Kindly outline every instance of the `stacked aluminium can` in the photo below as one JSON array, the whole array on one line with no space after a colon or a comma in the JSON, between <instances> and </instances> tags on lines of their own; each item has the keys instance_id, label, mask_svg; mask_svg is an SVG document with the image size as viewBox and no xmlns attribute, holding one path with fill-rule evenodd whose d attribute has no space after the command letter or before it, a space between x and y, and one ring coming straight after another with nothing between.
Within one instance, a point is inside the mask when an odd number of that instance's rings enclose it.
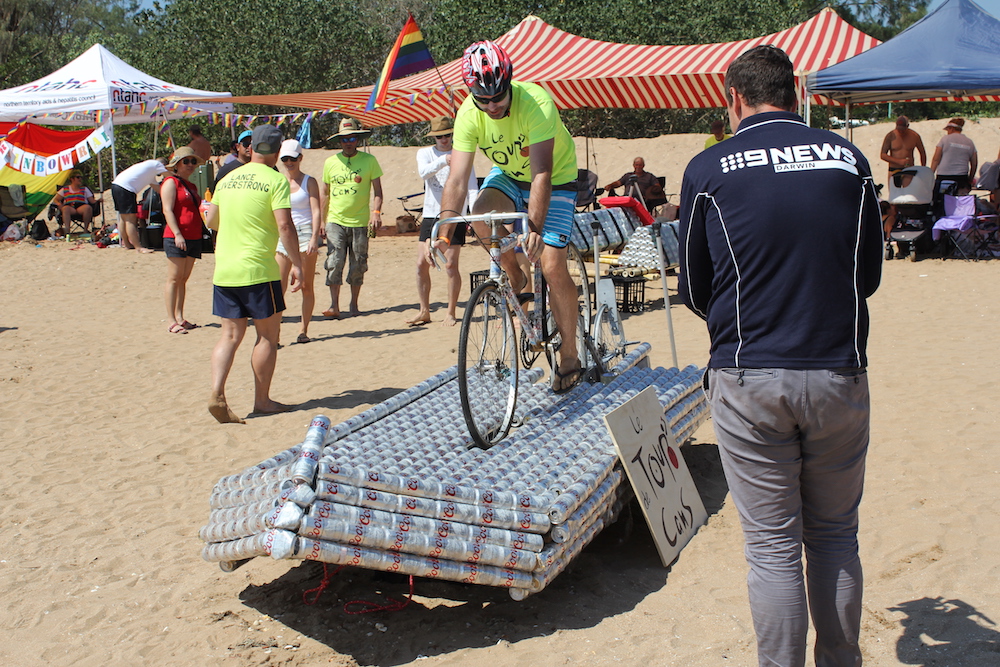
<instances>
[{"instance_id":1,"label":"stacked aluminium can","mask_svg":"<svg viewBox=\"0 0 1000 667\"><path fill-rule=\"evenodd\" d=\"M546 386L527 383L519 388L519 414L524 424L488 452L472 447L461 411L454 367L332 428L326 417L315 417L303 442L239 474L220 479L211 498L212 512L200 535L207 543L202 556L229 571L253 556L306 559L507 588L515 600L543 589L615 516L632 495L602 417L650 385L656 389L677 442L684 442L707 416L707 405L700 384L701 370L691 365L684 370L636 367L648 355L649 344L641 344L618 366L619 375L607 385L581 385L566 395L556 397ZM537 382L540 370L520 374Z\"/></svg>"}]
</instances>

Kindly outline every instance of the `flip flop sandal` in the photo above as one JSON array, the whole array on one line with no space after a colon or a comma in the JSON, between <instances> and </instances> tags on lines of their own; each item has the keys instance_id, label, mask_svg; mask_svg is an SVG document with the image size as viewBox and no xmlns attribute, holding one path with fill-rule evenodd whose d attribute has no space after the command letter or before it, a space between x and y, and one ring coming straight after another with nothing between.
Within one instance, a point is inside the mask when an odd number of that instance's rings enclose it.
<instances>
[{"instance_id":1,"label":"flip flop sandal","mask_svg":"<svg viewBox=\"0 0 1000 667\"><path fill-rule=\"evenodd\" d=\"M300 333L295 341L300 344L310 342L311 339L304 333Z\"/></svg>"},{"instance_id":2,"label":"flip flop sandal","mask_svg":"<svg viewBox=\"0 0 1000 667\"><path fill-rule=\"evenodd\" d=\"M181 324L175 323L168 328L168 333L179 334L187 334L188 330L184 328Z\"/></svg>"},{"instance_id":3,"label":"flip flop sandal","mask_svg":"<svg viewBox=\"0 0 1000 667\"><path fill-rule=\"evenodd\" d=\"M554 375L558 380L559 388L553 387L553 392L557 394L565 394L580 384L584 376L585 369L581 366L573 369L564 373L559 372L558 370L554 371ZM573 381L565 385L565 379L573 376Z\"/></svg>"},{"instance_id":4,"label":"flip flop sandal","mask_svg":"<svg viewBox=\"0 0 1000 667\"><path fill-rule=\"evenodd\" d=\"M192 330L200 327L200 325L195 324L185 320L178 324L186 330Z\"/></svg>"}]
</instances>

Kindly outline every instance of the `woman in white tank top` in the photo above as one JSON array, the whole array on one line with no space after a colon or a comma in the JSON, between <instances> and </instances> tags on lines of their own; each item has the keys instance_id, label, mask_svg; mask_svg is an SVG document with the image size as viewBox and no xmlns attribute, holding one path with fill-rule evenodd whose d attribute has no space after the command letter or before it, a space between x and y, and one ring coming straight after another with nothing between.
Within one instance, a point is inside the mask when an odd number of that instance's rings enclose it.
<instances>
[{"instance_id":1,"label":"woman in white tank top","mask_svg":"<svg viewBox=\"0 0 1000 667\"><path fill-rule=\"evenodd\" d=\"M296 343L305 343L310 341L307 332L315 302L314 281L321 230L321 219L319 189L316 180L301 171L302 148L297 140L291 139L283 141L279 155L285 169L291 192L291 217L298 236L302 267L302 311L300 331ZM276 259L280 267L283 292L287 288L288 280L292 264L280 240L276 252Z\"/></svg>"}]
</instances>

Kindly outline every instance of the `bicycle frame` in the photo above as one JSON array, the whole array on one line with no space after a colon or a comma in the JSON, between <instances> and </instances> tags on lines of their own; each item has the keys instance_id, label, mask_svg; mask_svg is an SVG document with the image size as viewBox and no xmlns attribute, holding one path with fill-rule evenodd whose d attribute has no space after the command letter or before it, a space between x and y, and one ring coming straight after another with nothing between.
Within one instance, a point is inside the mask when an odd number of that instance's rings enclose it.
<instances>
[{"instance_id":1,"label":"bicycle frame","mask_svg":"<svg viewBox=\"0 0 1000 667\"><path fill-rule=\"evenodd\" d=\"M497 284L501 294L502 303L517 316L523 331L527 334L529 343L533 352L540 352L545 342L542 337L542 317L532 317L527 314L511 286L509 278L500 263L501 253L513 250L519 243L521 238L529 230L527 213L506 213L492 212L485 214L473 215L441 219L434 224L430 239L436 239L441 226L447 224L470 224L476 222L485 222L492 229L487 248L490 256L490 271L489 280ZM534 293L535 303L545 305L543 301L546 297L539 260L534 265ZM502 237L498 234L500 226L507 223L515 223L515 231ZM436 249L431 254L432 263L438 271L444 262L444 256L435 257L435 253L440 253ZM536 308L535 313L545 313L547 308ZM520 222L520 232L516 227Z\"/></svg>"}]
</instances>

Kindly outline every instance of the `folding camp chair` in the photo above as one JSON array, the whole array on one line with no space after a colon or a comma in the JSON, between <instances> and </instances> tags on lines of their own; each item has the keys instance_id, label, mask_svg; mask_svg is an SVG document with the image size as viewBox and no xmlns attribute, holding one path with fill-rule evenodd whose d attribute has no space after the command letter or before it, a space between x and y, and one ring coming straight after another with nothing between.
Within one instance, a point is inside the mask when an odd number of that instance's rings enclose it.
<instances>
[{"instance_id":1,"label":"folding camp chair","mask_svg":"<svg viewBox=\"0 0 1000 667\"><path fill-rule=\"evenodd\" d=\"M977 211L977 198L972 195L963 195L959 196L945 195L943 203L945 214L933 224L933 236L935 241L944 240L948 248L944 256L960 257L966 260L973 260L994 256L993 250L997 242L997 214L982 214Z\"/></svg>"},{"instance_id":2,"label":"folding camp chair","mask_svg":"<svg viewBox=\"0 0 1000 667\"><path fill-rule=\"evenodd\" d=\"M73 212L70 217L69 229L66 230L65 238L69 241L72 235L81 235L95 238L98 236L97 231L104 226L98 223L98 219L101 213L101 208L102 202L100 198L95 198L96 202L92 206L93 212L91 222L91 229L87 230L83 225L83 216L77 212ZM50 221L54 221L57 227L62 227L62 212L60 207L54 202L50 203L47 216Z\"/></svg>"},{"instance_id":3,"label":"folding camp chair","mask_svg":"<svg viewBox=\"0 0 1000 667\"><path fill-rule=\"evenodd\" d=\"M422 202L423 192L398 197L405 212L403 216L398 216L396 222L398 233L402 233L419 230L421 222L423 209ZM412 202L415 198L422 198ZM418 201L422 205L415 205Z\"/></svg>"},{"instance_id":4,"label":"folding camp chair","mask_svg":"<svg viewBox=\"0 0 1000 667\"><path fill-rule=\"evenodd\" d=\"M605 191L597 186L598 181L598 177L596 173L590 170L584 169L578 169L577 190L576 202L575 204L577 213L589 210L595 210L600 208L596 198Z\"/></svg>"},{"instance_id":5,"label":"folding camp chair","mask_svg":"<svg viewBox=\"0 0 1000 667\"><path fill-rule=\"evenodd\" d=\"M8 186L0 186L0 215L11 221L16 221L33 217L30 212L25 206L25 189L23 185L10 185Z\"/></svg>"}]
</instances>

